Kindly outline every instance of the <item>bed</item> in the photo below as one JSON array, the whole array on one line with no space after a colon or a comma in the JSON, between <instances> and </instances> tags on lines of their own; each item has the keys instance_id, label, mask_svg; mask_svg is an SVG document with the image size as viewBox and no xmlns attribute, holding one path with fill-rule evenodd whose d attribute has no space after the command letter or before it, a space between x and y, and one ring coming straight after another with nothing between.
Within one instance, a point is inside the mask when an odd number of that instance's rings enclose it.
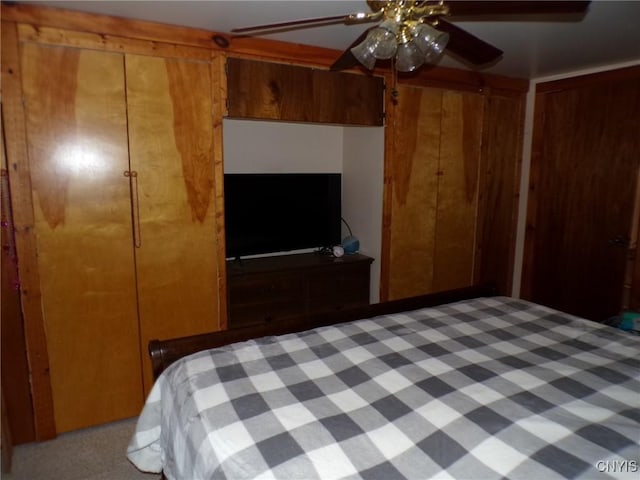
<instances>
[{"instance_id":1,"label":"bed","mask_svg":"<svg viewBox=\"0 0 640 480\"><path fill-rule=\"evenodd\" d=\"M469 288L307 319L301 332L300 322L184 338L149 344L157 380L148 397L127 451L128 458L142 471L162 472L167 479L424 479L431 478L476 479L637 478L640 465L640 337L523 300L487 295L488 291Z\"/></svg>"}]
</instances>

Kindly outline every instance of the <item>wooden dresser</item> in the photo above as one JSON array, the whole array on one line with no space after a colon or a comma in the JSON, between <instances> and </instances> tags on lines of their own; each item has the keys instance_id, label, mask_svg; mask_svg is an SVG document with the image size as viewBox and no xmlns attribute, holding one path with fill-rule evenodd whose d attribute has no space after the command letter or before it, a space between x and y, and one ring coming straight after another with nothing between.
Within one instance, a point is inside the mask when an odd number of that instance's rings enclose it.
<instances>
[{"instance_id":1,"label":"wooden dresser","mask_svg":"<svg viewBox=\"0 0 640 480\"><path fill-rule=\"evenodd\" d=\"M228 287L228 329L266 322L272 322L313 313L320 313L355 306L369 305L370 269L373 258L358 254L348 255L338 258L317 253L300 254L227 261Z\"/></svg>"}]
</instances>

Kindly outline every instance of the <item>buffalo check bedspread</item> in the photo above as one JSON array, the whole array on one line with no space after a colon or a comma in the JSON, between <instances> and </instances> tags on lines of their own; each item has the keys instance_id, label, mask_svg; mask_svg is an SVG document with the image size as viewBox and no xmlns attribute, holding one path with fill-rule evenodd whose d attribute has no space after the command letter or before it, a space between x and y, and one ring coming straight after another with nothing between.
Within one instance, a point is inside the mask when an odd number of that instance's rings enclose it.
<instances>
[{"instance_id":1,"label":"buffalo check bedspread","mask_svg":"<svg viewBox=\"0 0 640 480\"><path fill-rule=\"evenodd\" d=\"M169 480L224 479L417 479L438 478L471 479L638 478L640 427L640 337L521 300L495 296L389 315L277 337L268 337L193 354L171 365L157 380L144 407L128 449L128 457L141 471L164 472Z\"/></svg>"}]
</instances>

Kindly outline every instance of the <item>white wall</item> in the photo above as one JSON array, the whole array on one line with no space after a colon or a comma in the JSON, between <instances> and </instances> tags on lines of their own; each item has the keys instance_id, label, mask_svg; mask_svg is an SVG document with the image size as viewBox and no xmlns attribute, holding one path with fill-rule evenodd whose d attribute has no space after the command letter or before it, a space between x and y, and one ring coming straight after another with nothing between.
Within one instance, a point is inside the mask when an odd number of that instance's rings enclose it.
<instances>
[{"instance_id":1,"label":"white wall","mask_svg":"<svg viewBox=\"0 0 640 480\"><path fill-rule=\"evenodd\" d=\"M225 173L342 173L342 216L349 224L353 233L360 240L360 252L374 258L371 270L370 301L375 304L379 300L384 152L384 127L347 127L330 125L223 119L223 152ZM343 226L343 238L349 231Z\"/></svg>"},{"instance_id":2,"label":"white wall","mask_svg":"<svg viewBox=\"0 0 640 480\"><path fill-rule=\"evenodd\" d=\"M342 173L343 139L343 127L338 126L295 123L223 119L223 143L224 173Z\"/></svg>"},{"instance_id":3,"label":"white wall","mask_svg":"<svg viewBox=\"0 0 640 480\"><path fill-rule=\"evenodd\" d=\"M343 217L349 224L353 233L360 240L360 252L375 259L371 268L370 303L379 303L380 270L383 196L384 164L384 127L345 127L344 132L343 181L343 206L342 211ZM348 231L343 227L343 234L347 235Z\"/></svg>"}]
</instances>

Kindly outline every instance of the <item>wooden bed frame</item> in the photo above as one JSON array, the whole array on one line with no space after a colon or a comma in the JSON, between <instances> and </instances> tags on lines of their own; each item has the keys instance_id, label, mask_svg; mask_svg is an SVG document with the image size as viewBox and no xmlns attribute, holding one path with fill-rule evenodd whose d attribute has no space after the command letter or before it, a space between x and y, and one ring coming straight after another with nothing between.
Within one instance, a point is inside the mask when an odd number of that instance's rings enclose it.
<instances>
[{"instance_id":1,"label":"wooden bed frame","mask_svg":"<svg viewBox=\"0 0 640 480\"><path fill-rule=\"evenodd\" d=\"M196 352L250 339L302 331L320 327L382 315L412 310L479 297L495 296L497 291L494 285L480 285L370 305L365 307L352 308L326 314L283 320L276 323L266 323L253 326L173 339L150 341L148 347L153 369L154 378L158 377L167 367L180 358Z\"/></svg>"}]
</instances>

